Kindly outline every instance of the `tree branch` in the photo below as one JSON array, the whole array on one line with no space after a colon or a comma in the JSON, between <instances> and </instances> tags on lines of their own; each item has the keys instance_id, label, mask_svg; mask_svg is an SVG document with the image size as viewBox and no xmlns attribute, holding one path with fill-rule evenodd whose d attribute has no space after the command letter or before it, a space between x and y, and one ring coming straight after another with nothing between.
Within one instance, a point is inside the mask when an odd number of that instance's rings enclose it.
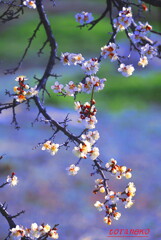
<instances>
[{"instance_id":1,"label":"tree branch","mask_svg":"<svg viewBox=\"0 0 161 240\"><path fill-rule=\"evenodd\" d=\"M142 1L156 7L161 7L161 0L144 0Z\"/></svg>"},{"instance_id":2,"label":"tree branch","mask_svg":"<svg viewBox=\"0 0 161 240\"><path fill-rule=\"evenodd\" d=\"M42 0L36 0L37 9L39 16L40 19L42 23L45 30L48 41L49 41L51 50L50 51L50 56L44 73L42 77L39 82L38 87L37 85L37 90L45 89L46 83L52 71L53 67L55 64L56 54L57 44L54 37L50 24L50 23L44 9L44 7L42 3Z\"/></svg>"}]
</instances>

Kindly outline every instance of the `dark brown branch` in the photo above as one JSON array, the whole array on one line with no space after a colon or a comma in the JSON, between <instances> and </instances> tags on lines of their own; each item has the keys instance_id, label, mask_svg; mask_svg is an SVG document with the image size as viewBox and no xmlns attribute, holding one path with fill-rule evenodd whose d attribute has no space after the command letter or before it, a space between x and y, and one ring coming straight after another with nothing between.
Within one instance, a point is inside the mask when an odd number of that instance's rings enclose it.
<instances>
[{"instance_id":1,"label":"dark brown branch","mask_svg":"<svg viewBox=\"0 0 161 240\"><path fill-rule=\"evenodd\" d=\"M92 26L87 30L90 30L99 22L106 16L109 10L109 3L108 5L109 0L107 0L107 4L106 8L99 18L98 18L90 23Z\"/></svg>"},{"instance_id":2,"label":"dark brown branch","mask_svg":"<svg viewBox=\"0 0 161 240\"><path fill-rule=\"evenodd\" d=\"M144 0L142 1L156 7L161 7L161 0Z\"/></svg>"},{"instance_id":3,"label":"dark brown branch","mask_svg":"<svg viewBox=\"0 0 161 240\"><path fill-rule=\"evenodd\" d=\"M40 20L42 23L45 30L48 41L49 41L51 50L50 51L50 56L44 73L37 87L37 90L45 89L46 83L52 71L54 64L55 66L56 53L57 45L51 28L50 23L45 12L44 7L42 3L42 0L36 0L37 9L39 16Z\"/></svg>"},{"instance_id":4,"label":"dark brown branch","mask_svg":"<svg viewBox=\"0 0 161 240\"><path fill-rule=\"evenodd\" d=\"M82 144L82 141L78 139L78 137L69 132L66 128L63 127L57 122L53 119L51 117L47 112L43 105L41 103L39 97L35 96L33 98L37 107L38 107L39 112L44 116L46 120L47 120L59 130L63 132L67 137L73 141L74 141L80 144L81 142Z\"/></svg>"},{"instance_id":5,"label":"dark brown branch","mask_svg":"<svg viewBox=\"0 0 161 240\"><path fill-rule=\"evenodd\" d=\"M12 219L12 217L7 211L4 204L0 203L0 212L2 215L3 216L4 216L7 221L9 225L10 230L11 229L16 227L16 225Z\"/></svg>"}]
</instances>

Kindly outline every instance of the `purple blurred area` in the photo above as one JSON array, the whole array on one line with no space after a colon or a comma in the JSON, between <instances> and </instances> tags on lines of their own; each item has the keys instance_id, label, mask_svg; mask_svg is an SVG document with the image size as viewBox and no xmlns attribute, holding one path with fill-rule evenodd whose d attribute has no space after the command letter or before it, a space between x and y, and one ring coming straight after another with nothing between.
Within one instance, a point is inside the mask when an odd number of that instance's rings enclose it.
<instances>
[{"instance_id":1,"label":"purple blurred area","mask_svg":"<svg viewBox=\"0 0 161 240\"><path fill-rule=\"evenodd\" d=\"M10 124L12 116L8 111L4 112L0 119L0 127L1 137L0 142L1 150L1 154L6 154L0 164L0 181L3 182L7 175L14 171L19 179L19 184L15 187L7 186L1 190L0 201L8 203L8 211L13 215L22 210L26 210L26 213L15 219L16 224L24 224L24 226L29 227L31 223L36 222L40 224L44 222L54 226L55 222L60 224L59 229L60 239L71 240L106 240L110 229L151 229L150 239L161 239L160 227L161 217L161 207L160 203L161 195L161 183L160 179L161 159L161 109L154 106L149 106L149 108L144 110L127 109L116 113L102 113L98 115L98 120L97 129L99 130L101 137L98 142L101 154L100 157L105 163L112 157L117 158L119 165L125 165L133 169L133 178L129 180L135 182L137 190L134 206L130 209L125 209L120 203L119 210L122 214L120 221L114 220L112 226L108 226L103 223L104 214L96 210L93 205L96 200L100 200L102 196L93 194L94 181L98 176L90 177L92 171L90 159L81 160L79 173L75 177L67 175L66 168L71 164L77 162L77 158L70 151L60 150L55 156L51 156L48 152L42 151L40 147L33 149L37 144L49 138L52 134L49 130L48 126L41 123L36 123L34 127L31 127L31 123L37 115L32 108L30 112L25 112L23 107L18 107L17 117L21 126L19 131L15 130ZM128 180L117 180L113 177L109 176L110 180L108 185L116 191L121 191L126 187ZM70 110L66 109L62 110L50 107L48 110L57 120L62 120ZM7 226L4 218L0 215L0 239L3 239L7 230ZM81 130L79 126L76 122L76 116L74 111L69 116L73 120L70 124L72 130L77 132ZM55 140L56 144L64 141L64 136L58 135Z\"/></svg>"}]
</instances>

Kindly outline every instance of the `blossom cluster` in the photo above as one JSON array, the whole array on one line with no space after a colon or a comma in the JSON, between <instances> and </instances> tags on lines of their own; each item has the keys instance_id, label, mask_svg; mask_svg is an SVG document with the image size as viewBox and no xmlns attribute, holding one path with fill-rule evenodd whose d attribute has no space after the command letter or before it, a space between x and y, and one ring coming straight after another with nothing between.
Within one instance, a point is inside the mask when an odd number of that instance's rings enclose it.
<instances>
[{"instance_id":1,"label":"blossom cluster","mask_svg":"<svg viewBox=\"0 0 161 240\"><path fill-rule=\"evenodd\" d=\"M104 46L104 47L101 48L101 55L104 59L105 58L109 57L111 60L111 62L113 62L117 60L118 59L118 55L116 49L117 49L117 45L115 43L111 43L111 41L109 44Z\"/></svg>"},{"instance_id":2,"label":"blossom cluster","mask_svg":"<svg viewBox=\"0 0 161 240\"><path fill-rule=\"evenodd\" d=\"M95 127L96 122L97 124L97 120L95 116L97 111L95 105L94 106L95 102L95 100L94 99L90 101L92 102L90 103L86 102L83 104L82 105L79 101L75 102L74 101L75 107L75 109L79 114L78 122L80 123L84 123L85 127L85 128L90 129L94 129Z\"/></svg>"},{"instance_id":3,"label":"blossom cluster","mask_svg":"<svg viewBox=\"0 0 161 240\"><path fill-rule=\"evenodd\" d=\"M92 160L95 160L99 155L99 149L96 147L92 147L99 138L99 132L97 131L89 131L81 135L82 143L78 144L80 145L76 147L74 147L73 152L78 158L82 158L86 159L88 154ZM69 175L73 175L73 176L77 174L80 169L77 165L72 164L65 170L67 170Z\"/></svg>"},{"instance_id":4,"label":"blossom cluster","mask_svg":"<svg viewBox=\"0 0 161 240\"><path fill-rule=\"evenodd\" d=\"M16 94L15 98L17 102L20 102L21 103L27 99L27 97L31 97L39 93L38 92L36 89L37 87L36 85L33 89L32 86L30 89L29 85L24 83L27 80L29 80L25 77L27 76L22 76L24 75L16 77L15 81L17 81L19 85L20 86L14 86L14 88L13 89Z\"/></svg>"},{"instance_id":5,"label":"blossom cluster","mask_svg":"<svg viewBox=\"0 0 161 240\"><path fill-rule=\"evenodd\" d=\"M133 33L129 33L130 38L132 39L133 43L137 43L141 41L142 40L144 40L147 35L150 31L151 29L152 31L152 26L147 23L149 22L147 22L144 24L140 22L138 23L140 24L135 27L135 31Z\"/></svg>"},{"instance_id":6,"label":"blossom cluster","mask_svg":"<svg viewBox=\"0 0 161 240\"><path fill-rule=\"evenodd\" d=\"M133 182L130 182L125 189L125 191L121 192L116 192L112 191L105 187L104 181L101 179L96 179L95 184L96 182L96 188L93 192L96 194L98 191L102 193L106 192L105 200L104 202L96 201L94 204L94 208L95 206L98 211L105 211L106 214L104 218L103 219L106 224L111 225L112 223L112 216L113 218L113 219L117 220L121 217L121 213L117 211L117 205L120 200L123 204L124 204L125 208L129 208L134 204L134 200L132 198L135 196L136 188Z\"/></svg>"},{"instance_id":7,"label":"blossom cluster","mask_svg":"<svg viewBox=\"0 0 161 240\"><path fill-rule=\"evenodd\" d=\"M44 151L44 150L48 150L46 151L50 152L51 155L54 155L58 152L59 148L59 144L53 143L54 142L47 140L49 141L46 141L43 145L41 149Z\"/></svg>"},{"instance_id":8,"label":"blossom cluster","mask_svg":"<svg viewBox=\"0 0 161 240\"><path fill-rule=\"evenodd\" d=\"M90 23L92 20L93 22L94 17L93 19L92 13L82 11L81 13L78 13L75 15L76 21L82 25Z\"/></svg>"},{"instance_id":9,"label":"blossom cluster","mask_svg":"<svg viewBox=\"0 0 161 240\"><path fill-rule=\"evenodd\" d=\"M61 61L63 64L64 65L69 65L67 66L76 65L80 65L84 71L86 75L89 75L96 74L99 69L99 63L97 58L92 58L88 60L85 60L83 56L81 55L83 54L78 54L66 52L67 53L62 53L61 56Z\"/></svg>"},{"instance_id":10,"label":"blossom cluster","mask_svg":"<svg viewBox=\"0 0 161 240\"><path fill-rule=\"evenodd\" d=\"M126 8L124 7L123 6L122 11L119 12L119 16L113 20L114 28L118 29L117 30L117 31L121 31L127 29L131 24L133 20L132 15L131 7Z\"/></svg>"},{"instance_id":11,"label":"blossom cluster","mask_svg":"<svg viewBox=\"0 0 161 240\"><path fill-rule=\"evenodd\" d=\"M25 0L24 2L23 0L23 5L28 7L29 8L36 9L36 4L35 0Z\"/></svg>"},{"instance_id":12,"label":"blossom cluster","mask_svg":"<svg viewBox=\"0 0 161 240\"><path fill-rule=\"evenodd\" d=\"M73 81L71 81L64 86L65 85L61 84L57 81L51 87L52 90L56 93L60 93L67 96L75 96L76 93L82 93L80 92L88 93L88 94L92 92L92 91L96 92L102 90L104 87L105 86L104 83L106 80L105 78L101 79L96 76L90 76L85 78L84 83L80 83L76 85Z\"/></svg>"},{"instance_id":13,"label":"blossom cluster","mask_svg":"<svg viewBox=\"0 0 161 240\"><path fill-rule=\"evenodd\" d=\"M58 233L57 232L57 228L51 228L50 225L46 224L47 225L41 224L42 225L37 225L37 223L32 223L30 227L31 228L25 228L22 226L16 225L16 227L11 229L11 236L15 237L18 240L22 239L24 237L29 238L33 240L35 240L41 238L46 239L48 237L54 239L58 239L59 237Z\"/></svg>"},{"instance_id":14,"label":"blossom cluster","mask_svg":"<svg viewBox=\"0 0 161 240\"><path fill-rule=\"evenodd\" d=\"M95 180L95 187L93 191L94 194L97 194L98 192L103 193L105 193L104 202L96 201L94 205L98 211L105 211L106 214L103 220L106 224L111 225L112 223L112 217L114 218L113 219L117 220L121 217L121 213L117 211L117 205L119 201L123 203L125 207L126 208L130 208L133 204L134 202L132 198L135 196L136 188L133 182L128 183L128 184L124 191L122 192L115 192L111 190L107 184L107 179L103 178L99 178ZM106 162L105 168L104 170L109 172L113 175L116 176L117 179L121 179L124 175L127 179L131 178L132 174L131 173L132 170L127 168L126 166L120 166L118 165L116 160L112 158L107 164Z\"/></svg>"},{"instance_id":15,"label":"blossom cluster","mask_svg":"<svg viewBox=\"0 0 161 240\"><path fill-rule=\"evenodd\" d=\"M18 179L14 172L13 172L10 177L8 174L6 181L10 186L16 186L18 182Z\"/></svg>"},{"instance_id":16,"label":"blossom cluster","mask_svg":"<svg viewBox=\"0 0 161 240\"><path fill-rule=\"evenodd\" d=\"M80 145L76 147L74 147L73 152L78 158L87 158L87 155L89 155L89 157L93 160L95 160L99 155L99 148L97 147L93 147L93 146L95 143L99 138L99 132L97 131L90 131L86 132L87 133L81 135L82 143L78 144Z\"/></svg>"},{"instance_id":17,"label":"blossom cluster","mask_svg":"<svg viewBox=\"0 0 161 240\"><path fill-rule=\"evenodd\" d=\"M105 167L106 167L108 172L109 172L117 178L115 179L122 179L120 178L124 177L128 179L132 177L131 171L132 171L131 169L126 167L127 166L120 166L118 165L116 160L112 158L108 163L106 163Z\"/></svg>"}]
</instances>

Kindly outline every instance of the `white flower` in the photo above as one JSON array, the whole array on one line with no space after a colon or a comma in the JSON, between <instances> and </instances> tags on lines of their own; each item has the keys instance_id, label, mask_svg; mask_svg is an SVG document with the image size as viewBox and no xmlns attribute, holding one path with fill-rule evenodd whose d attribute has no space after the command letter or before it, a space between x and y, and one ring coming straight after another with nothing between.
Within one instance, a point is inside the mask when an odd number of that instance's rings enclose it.
<instances>
[{"instance_id":1,"label":"white flower","mask_svg":"<svg viewBox=\"0 0 161 240\"><path fill-rule=\"evenodd\" d=\"M100 132L96 131L91 132L93 131L88 131L88 133L86 134L82 134L81 136L83 140L86 140L92 145L98 140L100 136L99 137L99 133Z\"/></svg>"},{"instance_id":2,"label":"white flower","mask_svg":"<svg viewBox=\"0 0 161 240\"><path fill-rule=\"evenodd\" d=\"M111 60L111 62L116 61L118 58L116 50L117 47L115 43L111 43L111 42L107 45L105 45L105 46L101 48L101 55L105 58L109 57Z\"/></svg>"},{"instance_id":3,"label":"white flower","mask_svg":"<svg viewBox=\"0 0 161 240\"><path fill-rule=\"evenodd\" d=\"M64 65L70 65L68 66L73 65L81 64L84 60L83 56L81 55L83 54L78 54L66 52L67 53L62 53L61 56L61 61L63 64Z\"/></svg>"},{"instance_id":4,"label":"white flower","mask_svg":"<svg viewBox=\"0 0 161 240\"><path fill-rule=\"evenodd\" d=\"M109 217L104 217L103 221L107 224L110 225L112 224L111 218Z\"/></svg>"},{"instance_id":5,"label":"white flower","mask_svg":"<svg viewBox=\"0 0 161 240\"><path fill-rule=\"evenodd\" d=\"M81 13L77 13L75 16L77 22L78 22L82 25L86 23L90 23L94 18L93 19L92 13L90 13L82 11Z\"/></svg>"},{"instance_id":6,"label":"white flower","mask_svg":"<svg viewBox=\"0 0 161 240\"><path fill-rule=\"evenodd\" d=\"M51 229L51 228L49 224L47 224L43 226L43 229L44 233L48 233Z\"/></svg>"},{"instance_id":7,"label":"white flower","mask_svg":"<svg viewBox=\"0 0 161 240\"><path fill-rule=\"evenodd\" d=\"M82 92L91 93L93 89L94 86L94 91L99 91L103 89L104 87L104 83L106 80L105 78L101 79L97 78L99 77L93 76L89 76L91 77L87 77L85 80L85 84L82 85Z\"/></svg>"},{"instance_id":8,"label":"white flower","mask_svg":"<svg viewBox=\"0 0 161 240\"><path fill-rule=\"evenodd\" d=\"M54 239L58 239L59 237L58 232L57 234L56 230L51 230L49 234L49 237Z\"/></svg>"},{"instance_id":9,"label":"white flower","mask_svg":"<svg viewBox=\"0 0 161 240\"><path fill-rule=\"evenodd\" d=\"M139 63L138 61L138 65L143 67L144 68L147 64L148 66L148 60L146 56L142 56L144 57L141 57Z\"/></svg>"},{"instance_id":10,"label":"white flower","mask_svg":"<svg viewBox=\"0 0 161 240\"><path fill-rule=\"evenodd\" d=\"M125 175L126 179L128 179L132 177L132 176L131 172L127 172Z\"/></svg>"},{"instance_id":11,"label":"white flower","mask_svg":"<svg viewBox=\"0 0 161 240\"><path fill-rule=\"evenodd\" d=\"M52 87L51 85L51 90L52 88L54 92L57 93L61 93L64 86L62 85L64 84L59 84L59 83L57 80Z\"/></svg>"},{"instance_id":12,"label":"white flower","mask_svg":"<svg viewBox=\"0 0 161 240\"><path fill-rule=\"evenodd\" d=\"M127 17L132 17L132 14L131 7L126 8L124 7L123 6L122 11L119 12L119 16L124 16L125 15Z\"/></svg>"},{"instance_id":13,"label":"white flower","mask_svg":"<svg viewBox=\"0 0 161 240\"><path fill-rule=\"evenodd\" d=\"M136 189L136 188L133 182L129 182L128 186L126 187L125 192L129 197L133 197L135 195Z\"/></svg>"},{"instance_id":14,"label":"white flower","mask_svg":"<svg viewBox=\"0 0 161 240\"><path fill-rule=\"evenodd\" d=\"M51 146L50 151L51 155L55 155L58 151L59 147L59 144L52 143Z\"/></svg>"},{"instance_id":15,"label":"white flower","mask_svg":"<svg viewBox=\"0 0 161 240\"><path fill-rule=\"evenodd\" d=\"M94 58L90 59L82 63L82 68L85 72L85 74L89 75L96 74L99 69L99 65L98 60L97 58Z\"/></svg>"},{"instance_id":16,"label":"white flower","mask_svg":"<svg viewBox=\"0 0 161 240\"><path fill-rule=\"evenodd\" d=\"M119 220L120 216L121 218L121 213L120 212L116 212L112 215L114 215L114 219L117 220Z\"/></svg>"},{"instance_id":17,"label":"white flower","mask_svg":"<svg viewBox=\"0 0 161 240\"><path fill-rule=\"evenodd\" d=\"M38 230L38 226L37 223L32 223L31 226L31 230L33 231L37 231Z\"/></svg>"},{"instance_id":18,"label":"white flower","mask_svg":"<svg viewBox=\"0 0 161 240\"><path fill-rule=\"evenodd\" d=\"M156 47L154 47L150 45L148 43L143 47L141 47L141 54L145 56L149 59L151 59L156 56L157 56L157 51Z\"/></svg>"},{"instance_id":19,"label":"white flower","mask_svg":"<svg viewBox=\"0 0 161 240\"><path fill-rule=\"evenodd\" d=\"M71 81L67 84L66 85L64 88L64 90L65 90L67 95L70 96L74 96L75 92L78 92L78 88L77 87L74 83L75 82Z\"/></svg>"},{"instance_id":20,"label":"white flower","mask_svg":"<svg viewBox=\"0 0 161 240\"><path fill-rule=\"evenodd\" d=\"M24 94L18 94L20 95L13 97L15 98L17 102L21 103L26 100L26 96L25 98ZM23 93L24 93L24 92L23 91Z\"/></svg>"},{"instance_id":21,"label":"white flower","mask_svg":"<svg viewBox=\"0 0 161 240\"><path fill-rule=\"evenodd\" d=\"M126 198L126 201L124 202L125 206L125 208L131 208L129 207L133 206L134 202L131 197Z\"/></svg>"},{"instance_id":22,"label":"white flower","mask_svg":"<svg viewBox=\"0 0 161 240\"><path fill-rule=\"evenodd\" d=\"M10 185L11 186L16 186L18 182L18 179L16 175L15 177L15 173L11 173L13 174L11 176L7 176L7 180L6 180Z\"/></svg>"},{"instance_id":23,"label":"white flower","mask_svg":"<svg viewBox=\"0 0 161 240\"><path fill-rule=\"evenodd\" d=\"M36 4L34 0L30 1L32 0L25 0L24 2L23 0L23 5L28 6L26 7L36 9Z\"/></svg>"},{"instance_id":24,"label":"white flower","mask_svg":"<svg viewBox=\"0 0 161 240\"><path fill-rule=\"evenodd\" d=\"M20 81L18 82L29 80L25 77L27 76L22 75L17 77L16 77L15 81Z\"/></svg>"},{"instance_id":25,"label":"white flower","mask_svg":"<svg viewBox=\"0 0 161 240\"><path fill-rule=\"evenodd\" d=\"M123 14L122 10L119 14L119 17L113 20L114 25L113 25L115 29L116 27L117 31L122 31L126 29L131 25L133 19L132 18L129 13L129 11L127 11L127 14Z\"/></svg>"},{"instance_id":26,"label":"white flower","mask_svg":"<svg viewBox=\"0 0 161 240\"><path fill-rule=\"evenodd\" d=\"M78 147L74 147L73 152L78 158L87 158L87 153L91 151L91 147L89 142L85 141L84 141L83 145L81 142Z\"/></svg>"},{"instance_id":27,"label":"white flower","mask_svg":"<svg viewBox=\"0 0 161 240\"><path fill-rule=\"evenodd\" d=\"M131 76L134 70L134 67L131 65L126 65L122 63L120 66L120 68L118 68L118 71L122 73L123 76L127 77Z\"/></svg>"},{"instance_id":28,"label":"white flower","mask_svg":"<svg viewBox=\"0 0 161 240\"><path fill-rule=\"evenodd\" d=\"M25 232L24 228L19 226L20 225L16 225L16 227L11 229L10 232L11 230L11 235L15 237L20 237L17 239L22 239L20 238L25 236Z\"/></svg>"},{"instance_id":29,"label":"white flower","mask_svg":"<svg viewBox=\"0 0 161 240\"><path fill-rule=\"evenodd\" d=\"M99 153L99 149L96 147L94 147L90 152L90 157L93 161L94 160L100 155Z\"/></svg>"},{"instance_id":30,"label":"white flower","mask_svg":"<svg viewBox=\"0 0 161 240\"><path fill-rule=\"evenodd\" d=\"M81 64L84 60L83 56L81 55L83 54L78 54L70 53L72 54L68 54L70 55L68 56L70 64L75 64L73 65Z\"/></svg>"},{"instance_id":31,"label":"white flower","mask_svg":"<svg viewBox=\"0 0 161 240\"><path fill-rule=\"evenodd\" d=\"M105 208L104 204L98 201L96 201L94 205L97 209L99 211L105 210Z\"/></svg>"},{"instance_id":32,"label":"white flower","mask_svg":"<svg viewBox=\"0 0 161 240\"><path fill-rule=\"evenodd\" d=\"M105 196L105 198L108 202L110 204L114 204L119 201L119 197L116 195L118 194L116 194L112 191L111 190L108 194L108 195Z\"/></svg>"},{"instance_id":33,"label":"white flower","mask_svg":"<svg viewBox=\"0 0 161 240\"><path fill-rule=\"evenodd\" d=\"M69 175L73 175L73 176L77 174L80 169L79 167L74 165L74 164L71 165L69 165L71 166L65 169L67 170Z\"/></svg>"},{"instance_id":34,"label":"white flower","mask_svg":"<svg viewBox=\"0 0 161 240\"><path fill-rule=\"evenodd\" d=\"M43 150L50 150L51 148L51 141L47 141L43 144L42 149Z\"/></svg>"},{"instance_id":35,"label":"white flower","mask_svg":"<svg viewBox=\"0 0 161 240\"><path fill-rule=\"evenodd\" d=\"M75 104L74 109L79 112L81 111L81 105L79 101L75 102L74 101L74 106Z\"/></svg>"},{"instance_id":36,"label":"white flower","mask_svg":"<svg viewBox=\"0 0 161 240\"><path fill-rule=\"evenodd\" d=\"M93 116L89 118L85 118L85 127L89 129L94 129L95 127L96 122L97 124L97 120L95 116Z\"/></svg>"},{"instance_id":37,"label":"white flower","mask_svg":"<svg viewBox=\"0 0 161 240\"><path fill-rule=\"evenodd\" d=\"M31 97L37 95L38 94L38 90L36 90L37 88L37 84L36 86L32 88L33 87L30 88L26 94L26 95Z\"/></svg>"}]
</instances>

